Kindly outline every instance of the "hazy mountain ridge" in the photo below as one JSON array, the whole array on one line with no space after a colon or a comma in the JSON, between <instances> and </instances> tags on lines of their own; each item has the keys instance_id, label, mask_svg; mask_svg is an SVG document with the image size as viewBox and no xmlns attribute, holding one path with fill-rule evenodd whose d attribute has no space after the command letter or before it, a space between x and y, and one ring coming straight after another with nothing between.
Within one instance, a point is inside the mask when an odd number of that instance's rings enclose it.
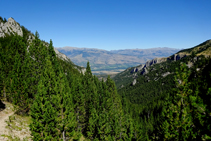
<instances>
[{"instance_id":1,"label":"hazy mountain ridge","mask_svg":"<svg viewBox=\"0 0 211 141\"><path fill-rule=\"evenodd\" d=\"M88 48L67 47L62 47L64 48L57 48L57 49L68 57L76 64L80 66L85 66L88 60L90 62L92 70L95 71L109 71L114 70L118 71L119 69L123 69L145 63L148 60L158 57L166 57L171 55L179 51L179 49L169 48L166 47L162 48L142 49L133 49L117 50L113 50L109 51L100 49Z\"/></svg>"},{"instance_id":2,"label":"hazy mountain ridge","mask_svg":"<svg viewBox=\"0 0 211 141\"><path fill-rule=\"evenodd\" d=\"M139 57L148 56L150 55L159 57L160 55L160 57L165 56L169 54L177 52L179 49L164 47L156 47L158 48L142 49L132 49L116 50L111 50L112 53L115 53L125 55L134 55Z\"/></svg>"}]
</instances>

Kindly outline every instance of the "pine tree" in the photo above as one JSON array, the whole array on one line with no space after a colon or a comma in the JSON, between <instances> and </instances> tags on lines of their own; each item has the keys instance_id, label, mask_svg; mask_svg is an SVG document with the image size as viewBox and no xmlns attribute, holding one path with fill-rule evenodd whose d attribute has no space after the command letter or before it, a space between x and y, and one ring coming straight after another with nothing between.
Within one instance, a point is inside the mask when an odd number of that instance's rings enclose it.
<instances>
[{"instance_id":1,"label":"pine tree","mask_svg":"<svg viewBox=\"0 0 211 141\"><path fill-rule=\"evenodd\" d=\"M205 111L205 107L203 103L198 103L197 101L201 99L198 95L197 87L195 93L191 88L191 83L187 80L190 75L190 71L188 71L186 66L182 63L181 72L177 71L175 80L178 88L175 90L175 94L173 96L173 103L166 101L166 107L163 114L164 120L161 125L160 135L159 136L163 138L165 140L199 140L197 139L199 136L200 132L197 128L196 121L200 120L203 116L203 112ZM181 84L178 83L178 80L181 80Z\"/></svg>"},{"instance_id":2,"label":"pine tree","mask_svg":"<svg viewBox=\"0 0 211 141\"><path fill-rule=\"evenodd\" d=\"M3 91L4 85L3 84L5 77L5 73L3 67L4 69L4 58L3 49L1 43L0 44L0 97L3 97Z\"/></svg>"},{"instance_id":3,"label":"pine tree","mask_svg":"<svg viewBox=\"0 0 211 141\"><path fill-rule=\"evenodd\" d=\"M9 81L10 85L9 90L10 88L10 98L14 104L18 105L19 106L19 110L16 112L19 114L24 114L28 112L29 110L29 99L32 97L29 97L28 93L28 89L30 84L30 80L29 69L30 71L29 62L29 55L27 52L25 43L24 43L22 38L18 36L14 36L14 41L12 41L12 44L15 48L16 46L16 53L14 57L14 64L12 68L13 68L10 72L8 76Z\"/></svg>"},{"instance_id":4,"label":"pine tree","mask_svg":"<svg viewBox=\"0 0 211 141\"><path fill-rule=\"evenodd\" d=\"M98 116L99 102L99 95L97 89L97 87L96 87L94 82L92 82L92 93L91 97L92 96L89 103L89 117L87 130L87 134L89 138L93 140L95 137L96 139L97 133L96 134L97 129L97 125L96 124L98 120Z\"/></svg>"},{"instance_id":5,"label":"pine tree","mask_svg":"<svg viewBox=\"0 0 211 141\"><path fill-rule=\"evenodd\" d=\"M112 128L112 136L117 139L121 139L122 134L122 130L124 126L123 121L123 112L121 103L121 99L117 93L116 87L114 81L110 79L110 76L108 76L106 83L106 84L108 88L108 92L109 94L108 99L108 103L111 103L109 110L109 113L112 120L110 121L110 125Z\"/></svg>"},{"instance_id":6,"label":"pine tree","mask_svg":"<svg viewBox=\"0 0 211 141\"><path fill-rule=\"evenodd\" d=\"M89 120L91 119L89 119L91 115L91 111L94 106L92 102L93 94L95 93L94 90L95 92L94 85L95 85L93 79L92 72L91 74L91 69L89 65L89 62L87 62L87 65L85 74L82 79L83 90L82 92L84 95L85 101L84 106L85 104L85 121L84 132L83 132L86 136L86 134L90 137L93 133L90 132L90 129L91 131L89 124L90 126Z\"/></svg>"},{"instance_id":7,"label":"pine tree","mask_svg":"<svg viewBox=\"0 0 211 141\"><path fill-rule=\"evenodd\" d=\"M47 94L47 92L43 81L44 79L43 76L39 82L38 87L38 92L36 96L32 106L31 107L31 111L32 123L30 125L30 130L33 137L33 140L44 140L44 130L45 126L44 115L45 110L44 107L45 102L45 98Z\"/></svg>"},{"instance_id":8,"label":"pine tree","mask_svg":"<svg viewBox=\"0 0 211 141\"><path fill-rule=\"evenodd\" d=\"M48 51L46 47L45 47L41 41L40 41L38 32L35 33L35 38L30 45L28 50L29 50L30 55L31 59L30 65L31 69L30 71L31 77L31 85L29 89L31 94L36 94L37 92L37 86L41 76L43 73L44 67L45 69L46 58L48 55Z\"/></svg>"},{"instance_id":9,"label":"pine tree","mask_svg":"<svg viewBox=\"0 0 211 141\"><path fill-rule=\"evenodd\" d=\"M50 60L52 63L52 65L57 76L58 76L60 72L62 69L60 66L59 61L58 63L58 58L57 57L54 49L52 40L50 40L50 43L48 47L48 55L50 56Z\"/></svg>"},{"instance_id":10,"label":"pine tree","mask_svg":"<svg viewBox=\"0 0 211 141\"><path fill-rule=\"evenodd\" d=\"M5 38L5 42L9 42L6 45L4 42L4 44L1 49L1 51L6 55L2 55L2 61L3 65L2 66L2 70L4 73L4 79L2 83L3 85L3 94L5 98L9 101L12 101L12 96L10 96L11 90L10 88L12 76L11 74L14 66L15 61L15 57L14 57L17 53L21 56L19 57L24 57L26 49L24 44L22 40L22 37L16 35L16 36L7 37Z\"/></svg>"},{"instance_id":11,"label":"pine tree","mask_svg":"<svg viewBox=\"0 0 211 141\"><path fill-rule=\"evenodd\" d=\"M73 103L76 119L76 125L75 130L77 133L76 132L76 137L74 137L79 139L81 136L85 126L85 117L86 113L85 108L85 94L83 92L83 88L82 84L81 80L82 81L80 77L78 77L71 75L71 78L68 79L72 81L70 83L69 81L70 90L71 88L70 93L72 94L73 98ZM70 76L69 73L70 72L67 72L67 76Z\"/></svg>"},{"instance_id":12,"label":"pine tree","mask_svg":"<svg viewBox=\"0 0 211 141\"><path fill-rule=\"evenodd\" d=\"M58 125L57 125L61 135L60 135L63 140L64 141L68 138L72 138L72 137L76 136L77 133L75 131L76 123L74 111L73 98L72 94L68 85L69 85L64 74L60 70L60 72L57 85L56 90L58 92L56 100L57 100L59 106L57 108L59 112L59 114L57 120Z\"/></svg>"},{"instance_id":13,"label":"pine tree","mask_svg":"<svg viewBox=\"0 0 211 141\"><path fill-rule=\"evenodd\" d=\"M58 130L55 128L58 123L57 122L57 117L58 113L57 109L59 105L55 105L58 103L56 101L58 97L57 92L55 88L56 82L56 78L54 70L53 70L51 62L49 57L46 58L46 63L45 68L38 85L38 90L33 104L31 108L31 112L32 122L30 125L30 127L33 137L34 140L47 140L58 139L59 135Z\"/></svg>"}]
</instances>

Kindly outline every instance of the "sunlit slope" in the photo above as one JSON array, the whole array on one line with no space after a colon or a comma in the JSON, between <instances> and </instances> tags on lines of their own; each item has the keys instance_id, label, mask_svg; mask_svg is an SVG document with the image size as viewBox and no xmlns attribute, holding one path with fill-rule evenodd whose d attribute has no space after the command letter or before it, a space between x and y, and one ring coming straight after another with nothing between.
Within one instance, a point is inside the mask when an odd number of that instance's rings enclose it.
<instances>
[{"instance_id":1,"label":"sunlit slope","mask_svg":"<svg viewBox=\"0 0 211 141\"><path fill-rule=\"evenodd\" d=\"M144 65L141 65L134 67L129 68L122 72L118 74L113 78L120 93L124 91L127 95L129 97L134 99L133 101L137 103L138 103L143 100L139 97L149 97L147 96L154 97L159 96L160 93L167 92L173 87L174 83L174 77L176 69L177 68L179 68L181 63L184 62L190 69L196 67L197 62L200 62L200 59L204 57L207 58L211 56L211 40L208 40L194 47L187 49L182 50L178 52L177 53L165 58L156 58L146 62Z\"/></svg>"}]
</instances>

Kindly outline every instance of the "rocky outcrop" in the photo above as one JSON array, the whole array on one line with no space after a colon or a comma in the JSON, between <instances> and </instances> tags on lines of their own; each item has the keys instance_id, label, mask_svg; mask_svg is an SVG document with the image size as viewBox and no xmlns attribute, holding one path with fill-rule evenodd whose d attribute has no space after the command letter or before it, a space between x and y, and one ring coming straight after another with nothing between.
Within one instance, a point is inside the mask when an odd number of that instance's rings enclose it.
<instances>
[{"instance_id":1,"label":"rocky outcrop","mask_svg":"<svg viewBox=\"0 0 211 141\"><path fill-rule=\"evenodd\" d=\"M135 85L137 81L136 80L135 78L131 84L133 87Z\"/></svg>"},{"instance_id":2,"label":"rocky outcrop","mask_svg":"<svg viewBox=\"0 0 211 141\"><path fill-rule=\"evenodd\" d=\"M165 58L157 58L147 61L144 67L148 67L154 64L165 62L167 59Z\"/></svg>"},{"instance_id":3,"label":"rocky outcrop","mask_svg":"<svg viewBox=\"0 0 211 141\"><path fill-rule=\"evenodd\" d=\"M132 69L131 72L132 73L140 71L144 66L143 64L140 65Z\"/></svg>"},{"instance_id":4,"label":"rocky outcrop","mask_svg":"<svg viewBox=\"0 0 211 141\"><path fill-rule=\"evenodd\" d=\"M137 68L133 68L131 71L131 73L137 72L139 70Z\"/></svg>"},{"instance_id":5,"label":"rocky outcrop","mask_svg":"<svg viewBox=\"0 0 211 141\"><path fill-rule=\"evenodd\" d=\"M134 73L133 76L133 78L137 78L137 73Z\"/></svg>"},{"instance_id":6,"label":"rocky outcrop","mask_svg":"<svg viewBox=\"0 0 211 141\"><path fill-rule=\"evenodd\" d=\"M191 68L194 64L192 62L188 62L188 64L186 64L188 68Z\"/></svg>"},{"instance_id":7,"label":"rocky outcrop","mask_svg":"<svg viewBox=\"0 0 211 141\"><path fill-rule=\"evenodd\" d=\"M139 71L144 67L144 64L142 64L136 67L138 72Z\"/></svg>"},{"instance_id":8,"label":"rocky outcrop","mask_svg":"<svg viewBox=\"0 0 211 141\"><path fill-rule=\"evenodd\" d=\"M22 36L23 36L23 32L20 26L13 18L9 18L7 22L3 23L2 21L0 24L0 37L5 37L7 33L8 36L9 35L17 33L15 34Z\"/></svg>"},{"instance_id":9,"label":"rocky outcrop","mask_svg":"<svg viewBox=\"0 0 211 141\"><path fill-rule=\"evenodd\" d=\"M187 54L183 53L178 53L176 54L175 54L167 58L167 60L170 60L177 61L187 56Z\"/></svg>"},{"instance_id":10,"label":"rocky outcrop","mask_svg":"<svg viewBox=\"0 0 211 141\"><path fill-rule=\"evenodd\" d=\"M180 53L178 54L174 54L173 56L166 58L157 58L147 61L145 65L143 65L141 73L143 75L147 74L149 72L148 68L153 65L156 64L160 63L165 62L168 60L171 60L176 61L181 59L187 56L186 54ZM168 71L167 73L163 74L163 78L164 77L170 74ZM188 67L191 67L192 65L193 64L188 64ZM132 71L134 72L133 69ZM135 67L134 69L136 69ZM153 71L152 69L151 71Z\"/></svg>"},{"instance_id":11,"label":"rocky outcrop","mask_svg":"<svg viewBox=\"0 0 211 141\"><path fill-rule=\"evenodd\" d=\"M149 72L145 66L141 72L142 75L144 75L148 73Z\"/></svg>"},{"instance_id":12,"label":"rocky outcrop","mask_svg":"<svg viewBox=\"0 0 211 141\"><path fill-rule=\"evenodd\" d=\"M86 68L82 68L80 69L76 67L77 70L84 75L86 71Z\"/></svg>"},{"instance_id":13,"label":"rocky outcrop","mask_svg":"<svg viewBox=\"0 0 211 141\"><path fill-rule=\"evenodd\" d=\"M170 74L172 73L169 72L167 72L161 75L164 77L165 77Z\"/></svg>"},{"instance_id":14,"label":"rocky outcrop","mask_svg":"<svg viewBox=\"0 0 211 141\"><path fill-rule=\"evenodd\" d=\"M55 48L54 49L54 50L60 59L67 61L69 61L69 58L65 55L61 53Z\"/></svg>"},{"instance_id":15,"label":"rocky outcrop","mask_svg":"<svg viewBox=\"0 0 211 141\"><path fill-rule=\"evenodd\" d=\"M187 54L178 53L180 54L174 54L173 59L175 61L179 60L187 56L185 55Z\"/></svg>"},{"instance_id":16,"label":"rocky outcrop","mask_svg":"<svg viewBox=\"0 0 211 141\"><path fill-rule=\"evenodd\" d=\"M142 70L141 73L143 75L147 74L149 72L148 69L149 67L155 64L164 62L168 59L166 58L157 58L147 61L145 65L141 65L140 68Z\"/></svg>"}]
</instances>

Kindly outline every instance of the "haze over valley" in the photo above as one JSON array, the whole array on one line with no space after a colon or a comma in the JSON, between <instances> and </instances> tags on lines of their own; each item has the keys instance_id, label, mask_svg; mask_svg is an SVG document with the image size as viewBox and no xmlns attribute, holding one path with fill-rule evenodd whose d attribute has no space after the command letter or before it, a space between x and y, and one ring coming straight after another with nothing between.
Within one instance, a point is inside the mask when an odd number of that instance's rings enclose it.
<instances>
[{"instance_id":1,"label":"haze over valley","mask_svg":"<svg viewBox=\"0 0 211 141\"><path fill-rule=\"evenodd\" d=\"M162 47L146 49L131 49L117 50L113 50L109 51L100 49L88 48L67 47L62 47L64 48L55 48L59 51L69 57L71 61L77 65L81 66L86 67L87 61L89 61L93 73L96 74L115 74L119 72L123 71L129 67L138 66L136 65L144 64L145 62L154 58L167 57L179 51L179 49L170 48L166 47Z\"/></svg>"}]
</instances>

